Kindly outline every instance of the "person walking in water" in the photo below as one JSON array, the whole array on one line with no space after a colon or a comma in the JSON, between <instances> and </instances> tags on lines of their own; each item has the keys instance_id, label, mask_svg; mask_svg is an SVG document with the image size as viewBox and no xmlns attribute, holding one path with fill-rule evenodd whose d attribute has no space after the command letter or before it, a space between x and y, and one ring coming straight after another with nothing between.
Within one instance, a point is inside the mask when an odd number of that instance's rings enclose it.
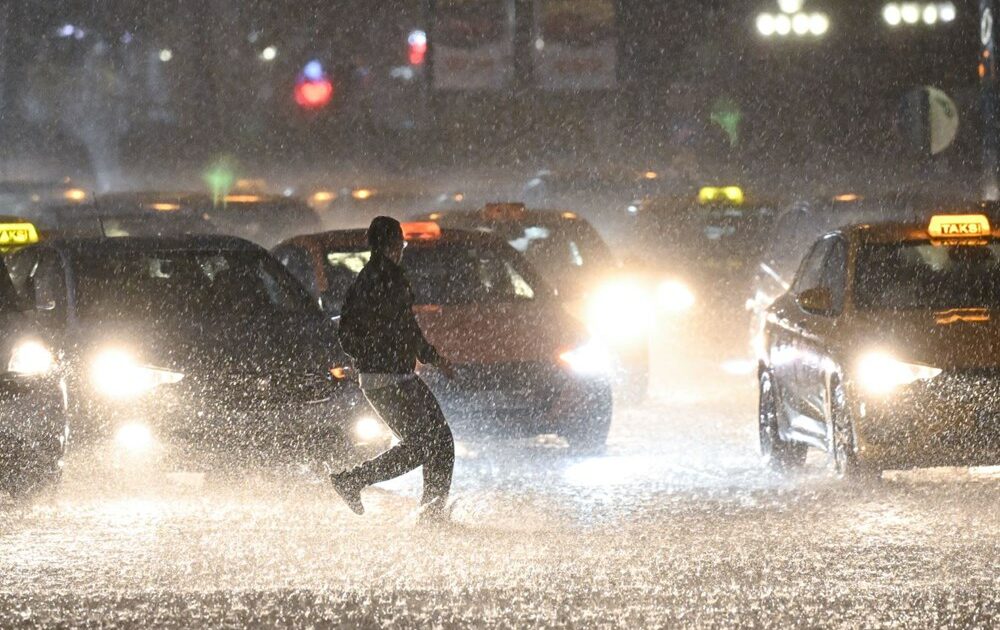
<instances>
[{"instance_id":1,"label":"person walking in water","mask_svg":"<svg viewBox=\"0 0 1000 630\"><path fill-rule=\"evenodd\" d=\"M339 335L343 348L353 359L363 393L374 409L398 438L398 444L379 456L347 471L330 475L334 489L356 515L365 513L360 493L364 488L397 477L423 465L422 519L437 520L447 518L446 506L450 490L455 456L452 432L433 393L415 372L416 361L436 367L449 379L454 377L453 367L425 338L413 313L414 295L400 262L406 243L400 222L388 217L376 217L366 232L372 256L348 290L341 311Z\"/></svg>"}]
</instances>

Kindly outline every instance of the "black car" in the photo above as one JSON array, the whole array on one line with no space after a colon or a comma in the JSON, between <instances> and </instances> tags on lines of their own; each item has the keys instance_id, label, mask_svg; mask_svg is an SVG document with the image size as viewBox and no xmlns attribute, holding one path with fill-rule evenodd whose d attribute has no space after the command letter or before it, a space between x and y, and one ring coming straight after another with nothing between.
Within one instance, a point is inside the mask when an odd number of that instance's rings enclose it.
<instances>
[{"instance_id":1,"label":"black car","mask_svg":"<svg viewBox=\"0 0 1000 630\"><path fill-rule=\"evenodd\" d=\"M21 305L2 259L0 259L0 492L19 495L57 479L60 474L67 434L66 408L55 355L43 332L35 326L29 314L22 312Z\"/></svg>"},{"instance_id":2,"label":"black car","mask_svg":"<svg viewBox=\"0 0 1000 630\"><path fill-rule=\"evenodd\" d=\"M73 442L111 448L116 457L148 457L150 453L180 456L179 462L227 452L240 462L260 456L265 463L291 455L291 462L342 459L364 443L375 449L388 443L388 434L374 430L357 386L345 376L345 359L328 319L301 285L263 249L235 237L197 237L93 239L55 239L18 251L7 260L16 287L33 307L40 325L63 356Z\"/></svg>"}]
</instances>

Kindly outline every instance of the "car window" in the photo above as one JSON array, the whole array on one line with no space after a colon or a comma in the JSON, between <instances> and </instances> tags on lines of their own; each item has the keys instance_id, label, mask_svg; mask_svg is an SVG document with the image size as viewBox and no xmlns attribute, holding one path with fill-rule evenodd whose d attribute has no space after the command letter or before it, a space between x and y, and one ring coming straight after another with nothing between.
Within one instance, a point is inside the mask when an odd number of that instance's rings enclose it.
<instances>
[{"instance_id":1,"label":"car window","mask_svg":"<svg viewBox=\"0 0 1000 630\"><path fill-rule=\"evenodd\" d=\"M820 285L830 290L832 301L832 312L837 315L843 310L846 293L847 271L847 246L841 237L830 238L831 243L823 264Z\"/></svg>"},{"instance_id":2,"label":"car window","mask_svg":"<svg viewBox=\"0 0 1000 630\"><path fill-rule=\"evenodd\" d=\"M77 312L81 319L114 319L134 317L158 319L225 320L288 313L315 313L317 308L308 294L277 261L269 256L245 252L182 251L162 253L128 252L82 256L75 259Z\"/></svg>"},{"instance_id":3,"label":"car window","mask_svg":"<svg viewBox=\"0 0 1000 630\"><path fill-rule=\"evenodd\" d=\"M495 303L534 300L541 290L540 282L524 262L513 252L508 253L499 248L454 244L410 247L404 251L403 265L408 276L418 304L444 304ZM370 259L370 251L329 251L325 258L328 289L323 297L332 304L340 305L350 285Z\"/></svg>"},{"instance_id":4,"label":"car window","mask_svg":"<svg viewBox=\"0 0 1000 630\"><path fill-rule=\"evenodd\" d=\"M1000 308L1000 244L977 246L942 246L924 242L907 242L886 244L871 243L860 246L855 264L854 301L860 310L944 310L964 308Z\"/></svg>"},{"instance_id":5,"label":"car window","mask_svg":"<svg viewBox=\"0 0 1000 630\"><path fill-rule=\"evenodd\" d=\"M793 286L793 292L797 294L821 286L824 264L827 253L832 245L832 241L828 237L816 242L804 260L800 268Z\"/></svg>"},{"instance_id":6,"label":"car window","mask_svg":"<svg viewBox=\"0 0 1000 630\"><path fill-rule=\"evenodd\" d=\"M17 310L18 306L18 302L16 292L12 281L10 277L3 259L0 259L0 312L7 312Z\"/></svg>"},{"instance_id":7,"label":"car window","mask_svg":"<svg viewBox=\"0 0 1000 630\"><path fill-rule=\"evenodd\" d=\"M303 286L313 294L317 294L317 288L316 279L309 255L304 249L292 245L288 245L276 249L273 254Z\"/></svg>"}]
</instances>

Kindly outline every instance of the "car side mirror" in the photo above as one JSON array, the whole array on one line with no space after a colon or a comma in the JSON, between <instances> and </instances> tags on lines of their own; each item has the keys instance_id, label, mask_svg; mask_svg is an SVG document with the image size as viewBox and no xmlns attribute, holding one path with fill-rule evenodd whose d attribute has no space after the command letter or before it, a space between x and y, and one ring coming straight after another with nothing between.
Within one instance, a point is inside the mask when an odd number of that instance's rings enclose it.
<instances>
[{"instance_id":1,"label":"car side mirror","mask_svg":"<svg viewBox=\"0 0 1000 630\"><path fill-rule=\"evenodd\" d=\"M803 291L797 295L796 301L800 308L809 313L820 315L830 315L833 310L833 297L831 291L825 287L818 287L809 289Z\"/></svg>"}]
</instances>

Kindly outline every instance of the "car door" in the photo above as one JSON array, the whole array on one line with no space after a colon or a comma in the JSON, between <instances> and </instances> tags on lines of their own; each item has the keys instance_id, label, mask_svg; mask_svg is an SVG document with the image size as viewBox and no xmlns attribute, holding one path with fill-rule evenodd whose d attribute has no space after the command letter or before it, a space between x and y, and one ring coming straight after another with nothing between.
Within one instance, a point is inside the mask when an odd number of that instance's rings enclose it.
<instances>
[{"instance_id":1,"label":"car door","mask_svg":"<svg viewBox=\"0 0 1000 630\"><path fill-rule=\"evenodd\" d=\"M829 308L823 310L809 309L797 303L798 315L795 340L796 367L794 385L798 416L792 419L793 428L817 438L823 438L826 434L827 375L830 363L830 340L839 317L843 310L846 288L847 248L845 241L839 234L825 237L819 273L807 283L798 288L797 297L806 291L821 289L829 293Z\"/></svg>"},{"instance_id":2,"label":"car door","mask_svg":"<svg viewBox=\"0 0 1000 630\"><path fill-rule=\"evenodd\" d=\"M806 409L801 390L802 384L808 382L804 375L806 368L803 363L805 359L802 353L807 315L797 303L797 296L809 288L819 285L824 267L824 263L831 244L828 239L821 239L815 243L801 263L790 290L772 306L769 326L769 364L775 380L775 389L784 412L781 416L782 424L786 422L794 428Z\"/></svg>"}]
</instances>

